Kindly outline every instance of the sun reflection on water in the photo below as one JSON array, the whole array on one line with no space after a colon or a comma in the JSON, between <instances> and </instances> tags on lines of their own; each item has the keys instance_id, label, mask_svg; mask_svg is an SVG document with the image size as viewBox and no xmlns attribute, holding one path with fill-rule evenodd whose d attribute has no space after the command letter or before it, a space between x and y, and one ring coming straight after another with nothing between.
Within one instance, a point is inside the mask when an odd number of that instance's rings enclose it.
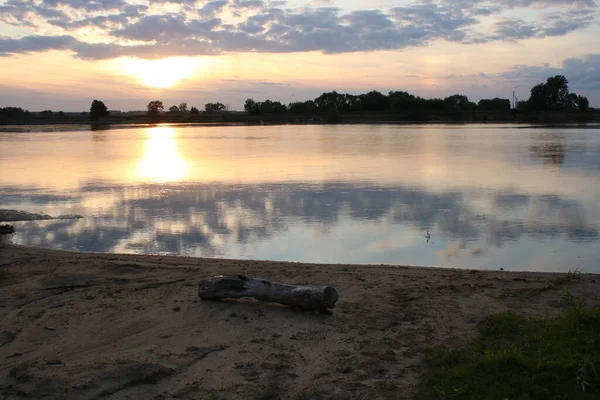
<instances>
[{"instance_id":1,"label":"sun reflection on water","mask_svg":"<svg viewBox=\"0 0 600 400\"><path fill-rule=\"evenodd\" d=\"M185 177L186 169L186 163L178 152L176 135L174 129L169 127L156 127L147 130L148 137L144 157L139 163L137 172L140 177L157 182L168 182L181 180Z\"/></svg>"}]
</instances>

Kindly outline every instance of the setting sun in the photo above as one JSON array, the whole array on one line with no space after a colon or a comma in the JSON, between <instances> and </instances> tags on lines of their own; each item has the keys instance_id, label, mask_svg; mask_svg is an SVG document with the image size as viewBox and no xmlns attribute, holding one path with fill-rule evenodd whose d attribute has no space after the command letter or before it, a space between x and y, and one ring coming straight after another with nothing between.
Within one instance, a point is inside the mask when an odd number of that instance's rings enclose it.
<instances>
[{"instance_id":1,"label":"setting sun","mask_svg":"<svg viewBox=\"0 0 600 400\"><path fill-rule=\"evenodd\" d=\"M144 85L156 88L168 88L172 87L181 81L193 77L202 63L201 59L179 58L169 58L157 60L145 60L139 59L125 58L117 60L117 69L122 73L135 78Z\"/></svg>"}]
</instances>

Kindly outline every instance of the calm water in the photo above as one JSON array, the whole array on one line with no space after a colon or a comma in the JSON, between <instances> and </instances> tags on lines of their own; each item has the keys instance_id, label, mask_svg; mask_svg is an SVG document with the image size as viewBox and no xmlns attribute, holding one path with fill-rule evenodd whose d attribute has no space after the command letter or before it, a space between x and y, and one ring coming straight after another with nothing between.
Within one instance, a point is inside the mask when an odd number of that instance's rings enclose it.
<instances>
[{"instance_id":1,"label":"calm water","mask_svg":"<svg viewBox=\"0 0 600 400\"><path fill-rule=\"evenodd\" d=\"M585 272L600 272L600 128L592 126L585 128L523 128L507 125L423 125L417 126L357 125L353 126L188 127L165 126L92 131L83 129L59 132L0 132L0 208L15 208L54 215L72 213L84 215L84 219L16 223L15 243L80 251L175 254L191 256L263 259L335 263L391 263L516 270L565 271L579 268Z\"/></svg>"}]
</instances>

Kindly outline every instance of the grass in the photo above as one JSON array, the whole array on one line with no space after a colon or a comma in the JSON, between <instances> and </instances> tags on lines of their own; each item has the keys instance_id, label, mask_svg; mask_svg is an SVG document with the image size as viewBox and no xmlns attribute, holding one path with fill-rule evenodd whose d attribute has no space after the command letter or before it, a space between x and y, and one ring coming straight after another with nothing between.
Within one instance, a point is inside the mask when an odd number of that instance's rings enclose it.
<instances>
[{"instance_id":1,"label":"grass","mask_svg":"<svg viewBox=\"0 0 600 400\"><path fill-rule=\"evenodd\" d=\"M564 292L561 302L566 308L556 317L530 319L511 313L495 314L481 327L479 337L471 344L464 348L450 350L446 349L432 349L427 352L426 360L431 370L426 383L427 389L421 398L456 399L489 399L508 400L543 399L563 400L572 399L600 399L600 307L586 308L583 301L572 296L569 292Z\"/></svg>"},{"instance_id":2,"label":"grass","mask_svg":"<svg viewBox=\"0 0 600 400\"><path fill-rule=\"evenodd\" d=\"M578 268L577 267L574 271L569 270L566 275L562 275L558 276L553 280L557 284L561 284L581 281L582 277L582 271Z\"/></svg>"}]
</instances>

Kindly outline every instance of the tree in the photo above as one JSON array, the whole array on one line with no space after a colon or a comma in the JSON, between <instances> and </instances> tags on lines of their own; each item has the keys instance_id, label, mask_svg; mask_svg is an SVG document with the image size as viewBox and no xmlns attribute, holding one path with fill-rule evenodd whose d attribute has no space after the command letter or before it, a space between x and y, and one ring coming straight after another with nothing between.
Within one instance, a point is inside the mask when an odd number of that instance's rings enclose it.
<instances>
[{"instance_id":1,"label":"tree","mask_svg":"<svg viewBox=\"0 0 600 400\"><path fill-rule=\"evenodd\" d=\"M260 112L260 105L253 100L253 99L250 98L245 101L244 109L245 111L246 112L250 114L259 114Z\"/></svg>"},{"instance_id":2,"label":"tree","mask_svg":"<svg viewBox=\"0 0 600 400\"><path fill-rule=\"evenodd\" d=\"M215 103L206 103L205 106L205 111L208 113L218 112L222 112L227 111L227 107L222 103L219 102Z\"/></svg>"},{"instance_id":3,"label":"tree","mask_svg":"<svg viewBox=\"0 0 600 400\"><path fill-rule=\"evenodd\" d=\"M187 113L188 109L187 108L187 103L185 102L181 102L179 105L179 111L183 113Z\"/></svg>"},{"instance_id":4,"label":"tree","mask_svg":"<svg viewBox=\"0 0 600 400\"><path fill-rule=\"evenodd\" d=\"M373 91L359 96L360 100L360 109L364 110L373 111L379 111L384 110L389 108L390 102L389 97L377 91ZM348 95L344 95L345 99L350 101L345 101L345 106L351 105L354 96L350 97Z\"/></svg>"},{"instance_id":5,"label":"tree","mask_svg":"<svg viewBox=\"0 0 600 400\"><path fill-rule=\"evenodd\" d=\"M190 114L195 115L201 114L200 113L197 107L191 107L190 112Z\"/></svg>"},{"instance_id":6,"label":"tree","mask_svg":"<svg viewBox=\"0 0 600 400\"><path fill-rule=\"evenodd\" d=\"M568 81L564 75L556 75L556 76L547 78L546 82L538 84L531 89L529 100L527 102L528 109L538 111L551 111L573 109L577 109L583 111L587 109L585 104L588 99L569 92ZM588 101L587 107L590 107Z\"/></svg>"},{"instance_id":7,"label":"tree","mask_svg":"<svg viewBox=\"0 0 600 400\"><path fill-rule=\"evenodd\" d=\"M585 112L589 110L589 101L586 97L582 96L578 96L577 103L577 104L579 111Z\"/></svg>"},{"instance_id":8,"label":"tree","mask_svg":"<svg viewBox=\"0 0 600 400\"><path fill-rule=\"evenodd\" d=\"M314 102L315 101L309 100L308 101L302 102L293 102L288 105L288 110L292 113L310 113L315 111L316 110L316 106Z\"/></svg>"},{"instance_id":9,"label":"tree","mask_svg":"<svg viewBox=\"0 0 600 400\"><path fill-rule=\"evenodd\" d=\"M451 108L457 108L463 110L471 109L475 108L475 103L470 102L467 96L456 94L444 99L444 104Z\"/></svg>"},{"instance_id":10,"label":"tree","mask_svg":"<svg viewBox=\"0 0 600 400\"><path fill-rule=\"evenodd\" d=\"M180 111L180 109L175 105L174 105L170 107L169 110L170 113L176 113Z\"/></svg>"},{"instance_id":11,"label":"tree","mask_svg":"<svg viewBox=\"0 0 600 400\"><path fill-rule=\"evenodd\" d=\"M481 99L478 103L478 108L482 110L499 111L507 111L511 109L511 104L509 99L494 98L492 99Z\"/></svg>"},{"instance_id":12,"label":"tree","mask_svg":"<svg viewBox=\"0 0 600 400\"><path fill-rule=\"evenodd\" d=\"M101 101L97 100L93 100L91 104L90 111L90 117L96 119L109 116L109 113L107 108L105 104Z\"/></svg>"},{"instance_id":13,"label":"tree","mask_svg":"<svg viewBox=\"0 0 600 400\"><path fill-rule=\"evenodd\" d=\"M161 101L155 100L157 101L152 101L147 105L148 115L153 116L158 116L160 112L165 109L164 108L163 104Z\"/></svg>"},{"instance_id":14,"label":"tree","mask_svg":"<svg viewBox=\"0 0 600 400\"><path fill-rule=\"evenodd\" d=\"M266 101L262 102L256 103L259 109L261 114L265 114L276 113L278 114L287 112L287 107L278 101L264 100Z\"/></svg>"},{"instance_id":15,"label":"tree","mask_svg":"<svg viewBox=\"0 0 600 400\"><path fill-rule=\"evenodd\" d=\"M393 110L404 111L423 110L425 108L423 104L424 100L411 94L407 92L399 91L389 92L390 106Z\"/></svg>"},{"instance_id":16,"label":"tree","mask_svg":"<svg viewBox=\"0 0 600 400\"><path fill-rule=\"evenodd\" d=\"M9 118L16 118L28 116L29 112L19 107L3 107L5 108L0 108L0 116L5 116Z\"/></svg>"},{"instance_id":17,"label":"tree","mask_svg":"<svg viewBox=\"0 0 600 400\"><path fill-rule=\"evenodd\" d=\"M320 111L326 111L334 109L339 109L337 110L343 109L346 102L345 99L346 96L340 94L335 91L331 92L322 94L314 100L317 107Z\"/></svg>"}]
</instances>

